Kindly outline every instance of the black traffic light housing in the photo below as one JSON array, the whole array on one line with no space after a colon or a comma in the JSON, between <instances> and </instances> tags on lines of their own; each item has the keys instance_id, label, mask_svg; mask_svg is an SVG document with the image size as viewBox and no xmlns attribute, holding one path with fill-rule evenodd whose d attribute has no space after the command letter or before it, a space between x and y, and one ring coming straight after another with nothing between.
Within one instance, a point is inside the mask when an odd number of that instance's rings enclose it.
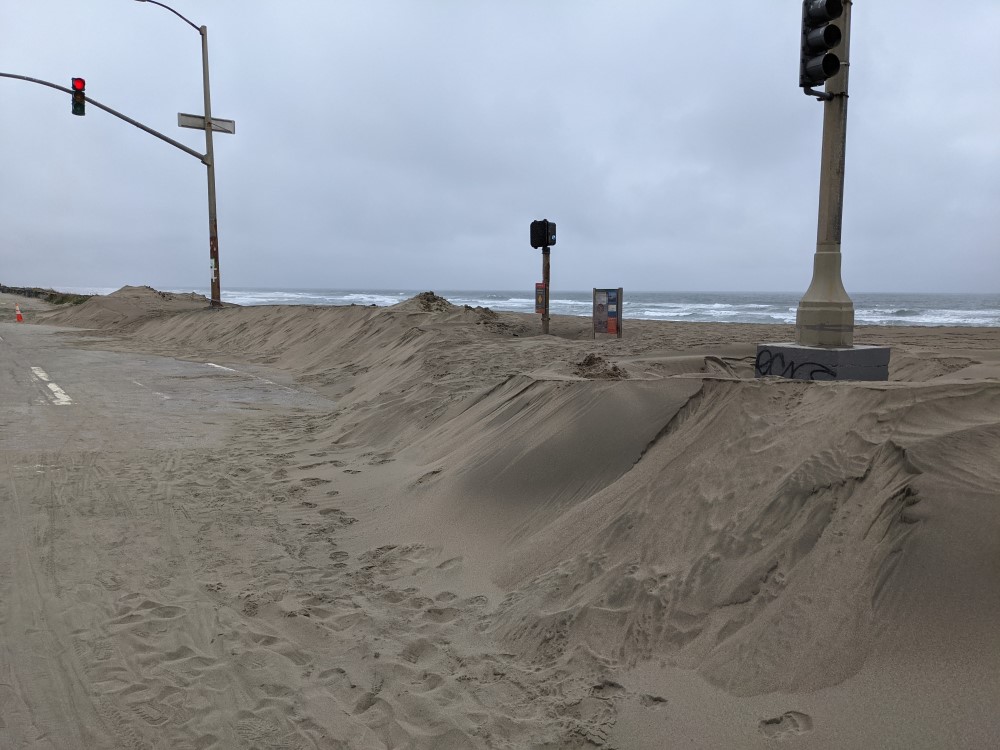
<instances>
[{"instance_id":1,"label":"black traffic light housing","mask_svg":"<svg viewBox=\"0 0 1000 750\"><path fill-rule=\"evenodd\" d=\"M85 116L85 79L76 77L71 78L72 100L72 115Z\"/></svg>"},{"instance_id":2,"label":"black traffic light housing","mask_svg":"<svg viewBox=\"0 0 1000 750\"><path fill-rule=\"evenodd\" d=\"M840 27L832 22L843 14L844 9L842 0L803 0L801 40L800 71L800 79L799 86L806 89L820 85L839 72L841 65L839 57L830 51L841 43L843 35Z\"/></svg>"},{"instance_id":3,"label":"black traffic light housing","mask_svg":"<svg viewBox=\"0 0 1000 750\"><path fill-rule=\"evenodd\" d=\"M536 220L531 222L530 229L530 240L532 248L546 248L556 244L556 224L547 220Z\"/></svg>"}]
</instances>

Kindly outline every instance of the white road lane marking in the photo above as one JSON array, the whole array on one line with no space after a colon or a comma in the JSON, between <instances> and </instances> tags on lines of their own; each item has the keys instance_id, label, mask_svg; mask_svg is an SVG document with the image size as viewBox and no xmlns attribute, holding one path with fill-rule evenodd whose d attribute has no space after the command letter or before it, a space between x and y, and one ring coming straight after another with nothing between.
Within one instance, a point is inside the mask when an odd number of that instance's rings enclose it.
<instances>
[{"instance_id":1,"label":"white road lane marking","mask_svg":"<svg viewBox=\"0 0 1000 750\"><path fill-rule=\"evenodd\" d=\"M30 367L34 377L44 382L50 392L48 395L52 403L56 405L71 405L73 402L66 392L50 379L49 375L41 367Z\"/></svg>"},{"instance_id":2,"label":"white road lane marking","mask_svg":"<svg viewBox=\"0 0 1000 750\"><path fill-rule=\"evenodd\" d=\"M289 392L296 393L295 389L276 383L265 378L248 373L245 373L235 369L222 366L212 363L204 363L208 366L229 372L239 374Z\"/></svg>"},{"instance_id":3,"label":"white road lane marking","mask_svg":"<svg viewBox=\"0 0 1000 750\"><path fill-rule=\"evenodd\" d=\"M165 394L149 389L155 395L159 397L164 400L170 400L171 397ZM149 387L138 381L133 379L132 382L138 386L143 388L147 388Z\"/></svg>"}]
</instances>

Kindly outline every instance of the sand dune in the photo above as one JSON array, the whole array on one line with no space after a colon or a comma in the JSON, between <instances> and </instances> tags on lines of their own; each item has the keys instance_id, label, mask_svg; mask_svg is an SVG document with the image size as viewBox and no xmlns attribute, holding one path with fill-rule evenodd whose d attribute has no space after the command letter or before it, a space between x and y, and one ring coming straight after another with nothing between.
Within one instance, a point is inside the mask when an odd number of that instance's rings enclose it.
<instances>
[{"instance_id":1,"label":"sand dune","mask_svg":"<svg viewBox=\"0 0 1000 750\"><path fill-rule=\"evenodd\" d=\"M1000 653L995 629L1000 613L1000 333L993 329L859 329L857 341L892 345L891 378L885 383L805 383L752 377L754 344L793 335L783 327L629 322L626 338L592 341L584 319L556 317L546 338L533 317L458 306L426 294L392 308L266 307L207 309L203 299L128 287L113 295L32 316L32 321L83 328L73 346L161 355L212 363L267 379L281 372L295 394L315 394L326 407L276 407L224 423L225 439L197 451L143 447L61 457L80 466L71 489L78 503L100 506L107 475L126 474L137 504L130 521L141 543L104 532L121 550L112 557L69 546L80 570L51 595L73 625L73 642L39 647L74 649L83 673L80 703L93 704L116 744L98 738L92 747L609 748L729 747L992 748L1000 734ZM0 674L0 739L24 747L43 696L14 688ZM87 588L86 570L98 576L109 611L107 622L73 604ZM154 578L184 561L192 582L184 591ZM173 520L146 525L144 512ZM22 492L46 493L41 478Z\"/></svg>"}]
</instances>

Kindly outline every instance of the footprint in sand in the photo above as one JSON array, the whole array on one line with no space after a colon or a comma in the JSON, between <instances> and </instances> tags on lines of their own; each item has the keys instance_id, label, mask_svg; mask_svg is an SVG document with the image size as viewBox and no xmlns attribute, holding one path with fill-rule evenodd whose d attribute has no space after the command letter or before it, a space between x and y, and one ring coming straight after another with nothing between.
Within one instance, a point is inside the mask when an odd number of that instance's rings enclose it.
<instances>
[{"instance_id":1,"label":"footprint in sand","mask_svg":"<svg viewBox=\"0 0 1000 750\"><path fill-rule=\"evenodd\" d=\"M413 609L422 609L433 606L434 602L430 598L422 596L415 596L410 598L408 602L404 606Z\"/></svg>"},{"instance_id":2,"label":"footprint in sand","mask_svg":"<svg viewBox=\"0 0 1000 750\"><path fill-rule=\"evenodd\" d=\"M460 614L460 610L452 607L428 607L423 614L423 618L432 622L439 623L444 623L454 621Z\"/></svg>"},{"instance_id":3,"label":"footprint in sand","mask_svg":"<svg viewBox=\"0 0 1000 750\"><path fill-rule=\"evenodd\" d=\"M327 484L331 482L331 480L317 477L308 477L301 480L302 485L309 487L315 487L323 484Z\"/></svg>"},{"instance_id":4,"label":"footprint in sand","mask_svg":"<svg viewBox=\"0 0 1000 750\"><path fill-rule=\"evenodd\" d=\"M406 645L402 650L400 654L401 658L410 663L415 664L422 660L428 660L438 653L438 648L426 638L421 638Z\"/></svg>"},{"instance_id":5,"label":"footprint in sand","mask_svg":"<svg viewBox=\"0 0 1000 750\"><path fill-rule=\"evenodd\" d=\"M780 739L791 736L804 734L810 732L813 726L811 717L807 714L794 711L789 711L778 717L760 720L758 727L763 736L774 739Z\"/></svg>"},{"instance_id":6,"label":"footprint in sand","mask_svg":"<svg viewBox=\"0 0 1000 750\"><path fill-rule=\"evenodd\" d=\"M31 710L22 698L20 691L7 684L0 684L0 746L15 748L36 748L48 750L52 750L53 746L44 738L44 734L34 723Z\"/></svg>"},{"instance_id":7,"label":"footprint in sand","mask_svg":"<svg viewBox=\"0 0 1000 750\"><path fill-rule=\"evenodd\" d=\"M661 696L649 694L642 694L640 697L640 704L647 708L652 708L656 709L664 707L668 704L668 699Z\"/></svg>"},{"instance_id":8,"label":"footprint in sand","mask_svg":"<svg viewBox=\"0 0 1000 750\"><path fill-rule=\"evenodd\" d=\"M424 474L417 480L415 484L418 485L425 483L429 481L443 471L444 469L438 468Z\"/></svg>"},{"instance_id":9,"label":"footprint in sand","mask_svg":"<svg viewBox=\"0 0 1000 750\"><path fill-rule=\"evenodd\" d=\"M342 510L338 508L326 508L319 511L319 516L337 516L336 520L342 525L350 525L358 521L357 519L349 516Z\"/></svg>"},{"instance_id":10,"label":"footprint in sand","mask_svg":"<svg viewBox=\"0 0 1000 750\"><path fill-rule=\"evenodd\" d=\"M110 591L116 591L122 588L124 581L121 576L114 572L105 570L106 571L100 571L95 577L98 582L106 589Z\"/></svg>"}]
</instances>

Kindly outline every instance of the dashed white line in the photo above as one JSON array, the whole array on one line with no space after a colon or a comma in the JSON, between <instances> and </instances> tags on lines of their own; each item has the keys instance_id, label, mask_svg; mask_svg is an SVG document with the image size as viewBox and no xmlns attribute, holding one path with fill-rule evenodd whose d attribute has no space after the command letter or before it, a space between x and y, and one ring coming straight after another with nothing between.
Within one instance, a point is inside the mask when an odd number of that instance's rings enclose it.
<instances>
[{"instance_id":1,"label":"dashed white line","mask_svg":"<svg viewBox=\"0 0 1000 750\"><path fill-rule=\"evenodd\" d=\"M204 363L208 366L229 372L239 374L289 392L296 393L295 389L279 384L262 377L248 373L245 373L235 369L222 366L212 363Z\"/></svg>"},{"instance_id":2,"label":"dashed white line","mask_svg":"<svg viewBox=\"0 0 1000 750\"><path fill-rule=\"evenodd\" d=\"M149 389L153 394L159 397L164 400L170 400L171 397L165 394ZM149 387L138 381L133 379L132 382L138 386L143 388L147 388Z\"/></svg>"},{"instance_id":3,"label":"dashed white line","mask_svg":"<svg viewBox=\"0 0 1000 750\"><path fill-rule=\"evenodd\" d=\"M49 375L41 367L30 367L34 377L44 382L50 392L48 395L53 404L58 405L71 405L73 402L66 392L50 379Z\"/></svg>"}]
</instances>

